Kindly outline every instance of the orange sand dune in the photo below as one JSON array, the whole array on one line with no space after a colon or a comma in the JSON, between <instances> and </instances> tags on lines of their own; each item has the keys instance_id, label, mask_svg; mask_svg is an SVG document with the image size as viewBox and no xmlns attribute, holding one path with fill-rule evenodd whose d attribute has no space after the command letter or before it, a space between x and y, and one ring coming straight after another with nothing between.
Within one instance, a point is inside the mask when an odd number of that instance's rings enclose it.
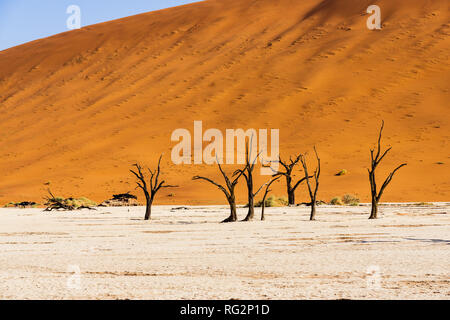
<instances>
[{"instance_id":1,"label":"orange sand dune","mask_svg":"<svg viewBox=\"0 0 450 320\"><path fill-rule=\"evenodd\" d=\"M217 168L210 166L174 166L170 160L172 131L178 128L193 129L193 120L203 120L204 128L279 128L281 155L310 151L316 144L323 162L323 175L319 198L327 200L334 196L353 193L368 201L369 186L366 168L369 163L369 149L375 141L381 120L386 120L385 144L395 146L380 169L380 179L395 165L406 160L409 165L400 172L385 194L384 201L450 201L449 76L449 8L447 0L304 0L212 0L131 17L87 27L29 43L0 52L0 202L27 200L42 201L48 181L53 192L66 196L85 196L101 202L113 193L134 191L134 181L128 170L135 161L154 165L160 153L166 154L163 163L166 180L181 187L161 192L158 203L214 204L226 202L220 191L205 183L191 181L192 175L201 174L218 178ZM378 4L382 11L383 28L380 32L367 30L365 9L372 4ZM297 193L297 201L306 201L306 191L302 187ZM239 185L239 203L245 203L245 187ZM284 184L280 182L274 188L274 193L284 195ZM339 177L333 175L342 169L348 170L348 175ZM258 184L268 178L257 176ZM225 166L230 172L236 167Z\"/></svg>"}]
</instances>

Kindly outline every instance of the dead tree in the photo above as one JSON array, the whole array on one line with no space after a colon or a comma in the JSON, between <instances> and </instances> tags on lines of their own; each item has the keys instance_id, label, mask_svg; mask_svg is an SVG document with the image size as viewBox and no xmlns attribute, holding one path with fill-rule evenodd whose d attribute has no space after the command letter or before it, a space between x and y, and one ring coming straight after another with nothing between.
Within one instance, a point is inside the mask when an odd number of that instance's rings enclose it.
<instances>
[{"instance_id":1,"label":"dead tree","mask_svg":"<svg viewBox=\"0 0 450 320\"><path fill-rule=\"evenodd\" d=\"M137 200L137 197L129 192L126 192L128 193L118 194L113 195L113 200L124 202L128 202L130 200Z\"/></svg>"},{"instance_id":2,"label":"dead tree","mask_svg":"<svg viewBox=\"0 0 450 320\"><path fill-rule=\"evenodd\" d=\"M378 219L378 206L382 195L386 188L392 180L396 172L403 167L408 164L404 163L395 168L388 176L382 185L378 192L376 183L375 174L376 169L380 163L392 148L393 147L389 147L385 152L381 154L381 142L382 134L384 127L384 122L383 120L379 134L376 155L374 149L371 149L371 169L368 169L370 185L371 187L371 201L372 203L370 219Z\"/></svg>"},{"instance_id":3,"label":"dead tree","mask_svg":"<svg viewBox=\"0 0 450 320\"><path fill-rule=\"evenodd\" d=\"M310 220L313 221L315 220L316 210L317 198L317 194L319 187L319 181L321 170L321 163L316 149L314 146L314 150L317 161L317 166L312 177L314 178L314 189L312 188L312 184L311 184L307 166L306 156L301 155L300 160L304 169L305 177L311 201L311 211Z\"/></svg>"},{"instance_id":4,"label":"dead tree","mask_svg":"<svg viewBox=\"0 0 450 320\"><path fill-rule=\"evenodd\" d=\"M59 211L57 210L71 211L75 210L75 206L73 204L69 204L67 200L63 198L59 197L55 197L52 193L50 189L48 189L49 197L48 195L45 199L46 201L45 205L46 207L44 211L48 211L49 212L55 210Z\"/></svg>"},{"instance_id":5,"label":"dead tree","mask_svg":"<svg viewBox=\"0 0 450 320\"><path fill-rule=\"evenodd\" d=\"M91 210L97 210L91 206L87 204L79 204L80 199L76 199L72 197L69 198L55 197L52 193L50 189L48 189L49 196L45 197L46 202L45 205L46 207L44 211L49 212L54 210L58 211L62 210L63 211L70 211L86 209Z\"/></svg>"},{"instance_id":6,"label":"dead tree","mask_svg":"<svg viewBox=\"0 0 450 320\"><path fill-rule=\"evenodd\" d=\"M257 192L253 192L254 184L253 177L253 173L259 153L253 158L250 150L249 149L249 143L246 141L246 165L244 169L235 171L235 175L239 173L243 175L246 181L248 194L248 213L246 217L243 221L249 221L253 220L254 216L254 198L260 191L264 185L260 187ZM253 138L252 136L250 144Z\"/></svg>"},{"instance_id":7,"label":"dead tree","mask_svg":"<svg viewBox=\"0 0 450 320\"><path fill-rule=\"evenodd\" d=\"M265 203L268 193L272 191L272 190L269 189L270 187L273 183L281 178L281 176L279 176L272 179L272 180L265 184L266 186L266 187L262 201L261 208L261 221L264 221L265 219ZM263 184L262 188L264 186Z\"/></svg>"},{"instance_id":8,"label":"dead tree","mask_svg":"<svg viewBox=\"0 0 450 320\"><path fill-rule=\"evenodd\" d=\"M159 181L161 170L160 168L161 166L162 155L161 155L158 162L157 168L154 172L148 168L148 170L150 177L147 184L146 177L142 171L143 169L141 165L137 164L132 165L137 168L137 172L133 170L129 171L134 174L138 180L137 182L137 187L141 189L144 193L146 200L146 207L145 220L151 220L151 208L156 195L158 191L162 188L173 188L178 186L165 185L165 181Z\"/></svg>"},{"instance_id":9,"label":"dead tree","mask_svg":"<svg viewBox=\"0 0 450 320\"><path fill-rule=\"evenodd\" d=\"M236 222L237 220L236 200L235 193L235 188L239 180L243 174L245 170L240 170L240 172L236 171L233 175L231 180L223 170L218 160L217 162L218 166L221 173L226 183L225 187L214 181L206 177L198 176L194 176L192 180L203 180L208 182L218 187L225 195L229 204L230 208L230 216L226 219L221 222L223 223Z\"/></svg>"},{"instance_id":10,"label":"dead tree","mask_svg":"<svg viewBox=\"0 0 450 320\"><path fill-rule=\"evenodd\" d=\"M288 196L288 201L289 205L295 205L295 192L298 187L302 182L306 180L306 177L302 178L295 183L292 181L294 180L293 175L293 171L295 167L298 163L300 161L301 155L299 155L294 159L291 157L288 162L283 161L280 155L278 162L283 167L285 171L277 171L272 177L284 176L286 180L286 184Z\"/></svg>"}]
</instances>

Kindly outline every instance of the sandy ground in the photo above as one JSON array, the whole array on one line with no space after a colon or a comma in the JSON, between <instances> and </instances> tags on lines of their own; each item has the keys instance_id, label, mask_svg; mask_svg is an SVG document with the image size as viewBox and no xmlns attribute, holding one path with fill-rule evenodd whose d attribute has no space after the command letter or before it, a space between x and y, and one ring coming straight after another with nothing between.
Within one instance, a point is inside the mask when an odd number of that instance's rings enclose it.
<instances>
[{"instance_id":1,"label":"sandy ground","mask_svg":"<svg viewBox=\"0 0 450 320\"><path fill-rule=\"evenodd\" d=\"M46 193L44 184L50 182L54 193L67 197L85 197L100 202L114 194L134 190L135 182L128 170L135 161L154 166L160 153L165 153L163 168L166 181L182 186L159 197L160 204L212 205L223 202L222 192L191 180L192 176L202 174L217 178L220 174L215 166L175 166L170 160L171 149L177 144L170 139L174 129L185 128L193 134L193 120L203 120L204 130L216 128L225 133L225 129L280 129L280 152L285 157L318 148L322 161L321 199L326 201L346 193L357 194L364 201L369 201L366 171L382 118L386 121L384 146L392 145L393 149L380 168L380 179L399 163L408 162L392 183L383 200L393 202L448 201L450 197L449 167L450 163L449 62L450 32L448 0L210 0L193 4L116 20L60 34L0 52L0 204L29 200L39 202ZM370 32L366 26L368 5L380 5L383 30ZM350 172L345 177L334 177L342 168ZM278 193L284 192L284 185L278 184L272 188ZM245 199L246 189L239 187L238 194ZM258 176L254 178L261 184L267 178Z\"/></svg>"},{"instance_id":2,"label":"sandy ground","mask_svg":"<svg viewBox=\"0 0 450 320\"><path fill-rule=\"evenodd\" d=\"M390 205L382 208L382 218L375 221L368 221L368 207L339 207L323 206L319 208L317 222L308 222L308 208L269 208L266 222L223 224L216 223L228 215L225 207L191 207L187 209L176 209L169 207L155 207L153 222L142 221L143 208L102 208L97 211L87 211L72 213L45 213L38 209L0 209L0 299L85 299L342 299L450 299L450 221L448 217L450 205L441 203L426 207ZM243 217L246 209L240 208L238 213Z\"/></svg>"}]
</instances>

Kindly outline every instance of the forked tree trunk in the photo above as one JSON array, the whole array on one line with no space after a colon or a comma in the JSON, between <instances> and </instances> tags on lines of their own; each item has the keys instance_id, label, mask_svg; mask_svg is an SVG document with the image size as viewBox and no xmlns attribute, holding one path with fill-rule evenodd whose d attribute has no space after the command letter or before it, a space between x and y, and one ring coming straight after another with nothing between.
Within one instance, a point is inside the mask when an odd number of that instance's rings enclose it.
<instances>
[{"instance_id":1,"label":"forked tree trunk","mask_svg":"<svg viewBox=\"0 0 450 320\"><path fill-rule=\"evenodd\" d=\"M245 178L247 183L248 199L248 213L243 221L249 221L253 220L254 216L254 199L259 190L255 194L253 190L254 189L253 178L253 173L259 153L253 156L248 142L246 142L246 153L245 151L246 159L246 167L242 170L237 170L234 174L241 172ZM250 140L253 147L253 135Z\"/></svg>"},{"instance_id":2,"label":"forked tree trunk","mask_svg":"<svg viewBox=\"0 0 450 320\"><path fill-rule=\"evenodd\" d=\"M293 182L294 177L293 176L293 170L300 160L301 155L299 155L295 158L290 157L289 161L283 161L279 156L278 162L284 169L284 171L275 171L273 177L284 176L286 179L286 188L288 196L288 202L289 206L293 206L296 204L295 199L295 191L299 186L306 178L299 179L297 182Z\"/></svg>"},{"instance_id":3,"label":"forked tree trunk","mask_svg":"<svg viewBox=\"0 0 450 320\"><path fill-rule=\"evenodd\" d=\"M247 216L244 220L245 221L251 221L254 217L254 199L253 197L249 197L249 208Z\"/></svg>"},{"instance_id":4,"label":"forked tree trunk","mask_svg":"<svg viewBox=\"0 0 450 320\"><path fill-rule=\"evenodd\" d=\"M369 219L378 219L378 202L377 198L378 194L376 188L375 171L374 167L375 165L372 161L372 171L369 171L369 177L371 188L371 213Z\"/></svg>"},{"instance_id":5,"label":"forked tree trunk","mask_svg":"<svg viewBox=\"0 0 450 320\"><path fill-rule=\"evenodd\" d=\"M268 193L271 192L270 187L273 183L280 179L280 176L279 176L269 181L266 185L266 187L262 201L262 203L261 208L262 206L261 213L261 221L264 221L265 219L265 207L266 207L265 203Z\"/></svg>"},{"instance_id":6,"label":"forked tree trunk","mask_svg":"<svg viewBox=\"0 0 450 320\"><path fill-rule=\"evenodd\" d=\"M305 174L305 177L311 201L311 208L310 221L314 221L316 215L317 195L319 187L319 180L321 172L321 161L319 157L317 152L316 147L314 147L314 151L317 161L317 166L313 176L315 184L313 189L311 182L310 184L310 178L308 174L308 170L306 157L302 155L300 156L300 160L303 166Z\"/></svg>"},{"instance_id":7,"label":"forked tree trunk","mask_svg":"<svg viewBox=\"0 0 450 320\"><path fill-rule=\"evenodd\" d=\"M162 155L161 155L158 162L157 169L154 171L148 169L149 173L150 173L149 184L147 184L146 178L142 170L143 168L138 164L134 164L134 167L136 167L137 171L131 170L129 171L139 180L136 182L138 188L142 189L146 199L146 210L144 219L147 221L151 219L151 209L153 201L158 191L162 188L173 188L178 186L165 185L165 181L159 181L161 170L161 163Z\"/></svg>"},{"instance_id":8,"label":"forked tree trunk","mask_svg":"<svg viewBox=\"0 0 450 320\"><path fill-rule=\"evenodd\" d=\"M297 188L302 182L306 180L306 177L303 178L298 180L298 181L294 187L292 187L291 182L293 180L291 180L287 183L287 187L288 199L289 206L295 206L296 204L295 197L295 193L297 189ZM309 176L309 178L312 178L312 176Z\"/></svg>"},{"instance_id":9,"label":"forked tree trunk","mask_svg":"<svg viewBox=\"0 0 450 320\"><path fill-rule=\"evenodd\" d=\"M290 176L286 176L286 181L288 197L288 204L291 205L295 205L295 191L292 187L292 179Z\"/></svg>"},{"instance_id":10,"label":"forked tree trunk","mask_svg":"<svg viewBox=\"0 0 450 320\"><path fill-rule=\"evenodd\" d=\"M371 192L372 205L371 212L369 219L378 219L378 205L383 194L385 190L392 180L396 172L408 164L404 163L395 168L387 177L379 190L377 188L375 174L376 169L380 163L384 158L390 151L392 147L388 148L383 154L381 151L381 143L382 135L384 127L384 122L383 120L379 134L377 147L376 154L374 149L370 149L371 157L371 167L372 168L368 169Z\"/></svg>"}]
</instances>

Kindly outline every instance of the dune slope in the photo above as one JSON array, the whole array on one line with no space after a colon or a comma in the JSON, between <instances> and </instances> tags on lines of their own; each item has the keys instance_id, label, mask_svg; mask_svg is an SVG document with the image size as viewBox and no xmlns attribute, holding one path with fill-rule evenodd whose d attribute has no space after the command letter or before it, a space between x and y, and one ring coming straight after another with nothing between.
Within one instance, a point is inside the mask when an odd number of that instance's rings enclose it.
<instances>
[{"instance_id":1,"label":"dune slope","mask_svg":"<svg viewBox=\"0 0 450 320\"><path fill-rule=\"evenodd\" d=\"M130 17L84 28L29 43L0 52L0 202L27 200L42 201L48 181L54 193L69 196L85 196L101 202L113 193L135 190L134 180L127 170L137 161L154 166L160 153L164 153L163 173L168 182L180 185L178 189L162 191L158 203L212 204L225 202L220 192L206 183L191 181L192 176L200 173L218 178L217 168L210 166L175 166L170 160L172 131L178 128L193 130L193 120L202 120L205 128L280 128L280 150L283 156L309 151L316 145L323 161L323 177L319 198L327 200L334 196L352 192L367 201L369 189L366 169L369 164L369 149L374 145L381 120L386 120L385 143L394 147L380 169L379 178L383 178L394 165L406 161L409 165L401 171L385 194L385 201L447 201L450 195L449 166L450 161L449 132L449 6L446 0L391 1L321 0L296 1L292 0L212 0ZM366 7L377 3L382 9L383 30L368 31ZM274 186L274 193L283 194L285 185L281 182ZM304 187L298 190L297 201L307 200ZM239 187L239 202L245 202L245 188ZM349 170L346 176L334 177L342 169ZM268 178L257 176L258 184Z\"/></svg>"}]
</instances>

